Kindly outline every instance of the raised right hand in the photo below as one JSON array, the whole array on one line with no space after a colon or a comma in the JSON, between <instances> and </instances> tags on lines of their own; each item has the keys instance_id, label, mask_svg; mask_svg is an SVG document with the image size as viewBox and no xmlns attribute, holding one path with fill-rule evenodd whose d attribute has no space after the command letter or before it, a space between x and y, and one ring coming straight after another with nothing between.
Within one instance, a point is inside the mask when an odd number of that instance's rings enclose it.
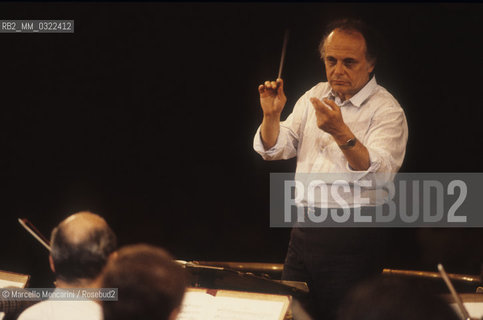
<instances>
[{"instance_id":1,"label":"raised right hand","mask_svg":"<svg viewBox=\"0 0 483 320\"><path fill-rule=\"evenodd\" d=\"M260 96L260 103L265 117L266 116L280 116L280 115L287 100L283 90L283 80L279 78L275 81L267 81L263 84L261 84L258 88Z\"/></svg>"}]
</instances>

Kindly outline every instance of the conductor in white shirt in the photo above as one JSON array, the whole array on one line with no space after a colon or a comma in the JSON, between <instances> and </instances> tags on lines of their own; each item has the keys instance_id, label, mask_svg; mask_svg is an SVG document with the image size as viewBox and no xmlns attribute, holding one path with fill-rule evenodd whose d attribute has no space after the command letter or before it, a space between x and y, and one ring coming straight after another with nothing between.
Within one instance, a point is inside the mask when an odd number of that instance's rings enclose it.
<instances>
[{"instance_id":1,"label":"conductor in white shirt","mask_svg":"<svg viewBox=\"0 0 483 320\"><path fill-rule=\"evenodd\" d=\"M70 216L64 220L52 231L51 240L51 255L49 259L51 268L56 276L56 291L71 288L100 288L101 274L110 254L116 249L117 243L116 236L103 218L90 212L81 212ZM89 300L84 301L78 300L47 300L36 304L27 309L19 316L19 320L91 320L102 320L102 308L98 302Z\"/></svg>"},{"instance_id":2,"label":"conductor in white shirt","mask_svg":"<svg viewBox=\"0 0 483 320\"><path fill-rule=\"evenodd\" d=\"M393 96L376 82L374 71L376 63L378 41L373 31L362 21L343 19L329 25L319 47L328 82L321 82L305 93L297 102L292 112L284 122L280 121L281 113L287 100L284 93L283 80L267 81L259 86L260 102L263 113L263 121L254 138L254 148L266 160L288 159L297 156L297 173L342 173L356 180L373 173L396 173L403 163L408 134L407 122L402 108ZM308 310L318 319L332 319L336 317L336 310L343 297L354 284L381 271L381 259L384 253L384 247L388 242L386 230L370 228L295 228L292 232L282 278L307 282L311 291L312 303ZM307 198L301 202L306 206ZM369 202L368 208L375 205Z\"/></svg>"}]
</instances>

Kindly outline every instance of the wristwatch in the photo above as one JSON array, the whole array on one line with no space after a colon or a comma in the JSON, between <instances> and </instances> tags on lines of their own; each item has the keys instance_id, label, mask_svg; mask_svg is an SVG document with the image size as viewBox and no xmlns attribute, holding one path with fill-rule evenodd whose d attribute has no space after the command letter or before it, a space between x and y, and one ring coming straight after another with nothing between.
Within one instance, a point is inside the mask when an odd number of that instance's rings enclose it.
<instances>
[{"instance_id":1,"label":"wristwatch","mask_svg":"<svg viewBox=\"0 0 483 320\"><path fill-rule=\"evenodd\" d=\"M343 145L339 145L340 149L345 150L352 149L350 148L354 147L357 141L357 138L355 137L350 139L344 144Z\"/></svg>"}]
</instances>

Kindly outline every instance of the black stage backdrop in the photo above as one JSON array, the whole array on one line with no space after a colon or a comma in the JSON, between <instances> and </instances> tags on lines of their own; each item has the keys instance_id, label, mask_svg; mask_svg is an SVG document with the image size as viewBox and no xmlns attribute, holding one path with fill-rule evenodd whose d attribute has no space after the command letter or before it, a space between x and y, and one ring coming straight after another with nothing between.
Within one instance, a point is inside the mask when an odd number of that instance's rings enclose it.
<instances>
[{"instance_id":1,"label":"black stage backdrop","mask_svg":"<svg viewBox=\"0 0 483 320\"><path fill-rule=\"evenodd\" d=\"M303 4L247 3L243 4L95 3L0 3L1 19L75 19L75 34L0 34L0 57L1 233L0 269L31 274L33 286L48 286L52 278L48 269L47 252L17 224L16 217L28 217L45 235L67 214L88 209L104 216L118 235L121 244L145 242L165 247L180 259L283 262L290 230L269 228L269 172L294 172L295 161L265 162L252 150L252 137L262 118L257 89L259 82L276 77L284 29L291 29L284 76L288 101L283 118L288 115L299 96L326 76L317 51L322 29L328 20L346 15L356 15L370 22L384 34L385 47L376 71L378 82L391 91L404 108L408 119L410 135L403 172L478 172L482 169L481 138L482 108L481 27L482 4ZM483 233L480 229L399 230L393 230L399 236L387 267L434 270L436 261L446 262L451 272L479 273L483 252L480 246Z\"/></svg>"}]
</instances>

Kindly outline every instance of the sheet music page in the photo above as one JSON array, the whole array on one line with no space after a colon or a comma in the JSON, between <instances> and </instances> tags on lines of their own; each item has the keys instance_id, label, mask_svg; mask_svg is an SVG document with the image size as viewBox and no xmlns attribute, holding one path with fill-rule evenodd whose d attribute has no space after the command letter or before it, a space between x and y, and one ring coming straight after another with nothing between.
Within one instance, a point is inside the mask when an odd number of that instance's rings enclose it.
<instances>
[{"instance_id":1,"label":"sheet music page","mask_svg":"<svg viewBox=\"0 0 483 320\"><path fill-rule=\"evenodd\" d=\"M180 313L177 318L177 320L207 320L212 319L214 309L213 304L215 297L205 292L194 292L186 291L182 304L182 307Z\"/></svg>"},{"instance_id":2,"label":"sheet music page","mask_svg":"<svg viewBox=\"0 0 483 320\"><path fill-rule=\"evenodd\" d=\"M214 302L215 310L214 319L247 320L278 320L283 309L284 303L280 301L269 301L249 299L241 298L221 297L217 296Z\"/></svg>"},{"instance_id":3,"label":"sheet music page","mask_svg":"<svg viewBox=\"0 0 483 320\"><path fill-rule=\"evenodd\" d=\"M13 281L2 279L0 279L0 288L13 287L23 288L23 287L25 284L26 283Z\"/></svg>"},{"instance_id":4,"label":"sheet music page","mask_svg":"<svg viewBox=\"0 0 483 320\"><path fill-rule=\"evenodd\" d=\"M4 317L5 313L1 312L0 313L0 320L2 320Z\"/></svg>"},{"instance_id":5,"label":"sheet music page","mask_svg":"<svg viewBox=\"0 0 483 320\"><path fill-rule=\"evenodd\" d=\"M483 315L483 303L481 302L465 302L463 303L469 314L472 317L480 319ZM452 302L451 306L457 313L458 315L462 316L457 304Z\"/></svg>"},{"instance_id":6,"label":"sheet music page","mask_svg":"<svg viewBox=\"0 0 483 320\"><path fill-rule=\"evenodd\" d=\"M0 270L0 288L3 288L11 286L12 287L24 288L29 280L29 276L21 274L10 272Z\"/></svg>"},{"instance_id":7,"label":"sheet music page","mask_svg":"<svg viewBox=\"0 0 483 320\"><path fill-rule=\"evenodd\" d=\"M279 320L284 307L284 301L279 301L259 300L235 297L213 296L204 292L191 292L187 291L185 295L182 305L181 311L176 320L211 320L215 319L222 320Z\"/></svg>"}]
</instances>

